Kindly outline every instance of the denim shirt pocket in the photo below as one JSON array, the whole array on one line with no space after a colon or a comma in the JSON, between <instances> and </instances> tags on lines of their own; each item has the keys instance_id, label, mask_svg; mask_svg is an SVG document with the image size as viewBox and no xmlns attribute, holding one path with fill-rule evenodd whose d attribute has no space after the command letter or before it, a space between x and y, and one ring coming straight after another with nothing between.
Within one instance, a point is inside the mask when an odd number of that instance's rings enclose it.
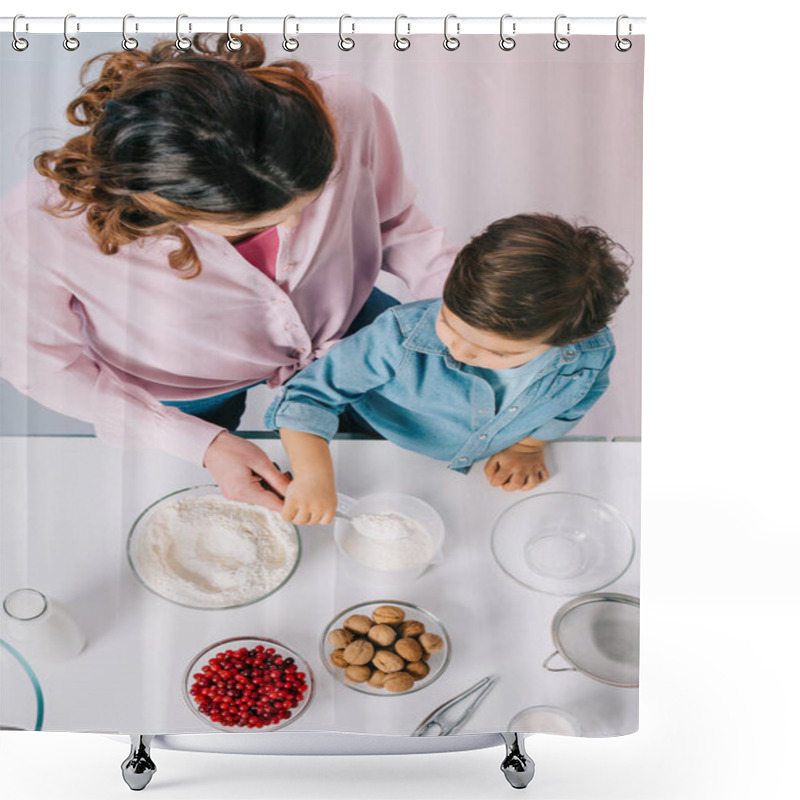
<instances>
[{"instance_id":1,"label":"denim shirt pocket","mask_svg":"<svg viewBox=\"0 0 800 800\"><path fill-rule=\"evenodd\" d=\"M571 372L560 372L554 377L543 400L550 402L556 402L560 405L564 404L570 406L576 403L586 395L596 381L599 370L589 367L577 367Z\"/></svg>"}]
</instances>

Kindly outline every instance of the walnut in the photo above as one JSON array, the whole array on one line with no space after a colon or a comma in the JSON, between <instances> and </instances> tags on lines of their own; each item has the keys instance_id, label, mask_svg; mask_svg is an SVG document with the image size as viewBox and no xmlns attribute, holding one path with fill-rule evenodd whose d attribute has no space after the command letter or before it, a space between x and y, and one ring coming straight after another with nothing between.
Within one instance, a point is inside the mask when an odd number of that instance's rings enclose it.
<instances>
[{"instance_id":1,"label":"walnut","mask_svg":"<svg viewBox=\"0 0 800 800\"><path fill-rule=\"evenodd\" d=\"M372 617L376 624L381 624L396 625L402 622L405 617L405 612L397 606L387 605L383 605L376 608L373 612Z\"/></svg>"},{"instance_id":2,"label":"walnut","mask_svg":"<svg viewBox=\"0 0 800 800\"><path fill-rule=\"evenodd\" d=\"M333 651L330 655L330 660L333 665L340 668L344 668L348 666L348 662L346 660L343 655L344 651L343 649L338 649Z\"/></svg>"},{"instance_id":3,"label":"walnut","mask_svg":"<svg viewBox=\"0 0 800 800\"><path fill-rule=\"evenodd\" d=\"M400 635L402 638L417 637L426 632L425 626L422 622L415 620L407 620L401 624L399 629Z\"/></svg>"},{"instance_id":4,"label":"walnut","mask_svg":"<svg viewBox=\"0 0 800 800\"><path fill-rule=\"evenodd\" d=\"M368 684L376 688L383 688L385 681L389 674L378 669L374 670L374 671L369 679Z\"/></svg>"},{"instance_id":5,"label":"walnut","mask_svg":"<svg viewBox=\"0 0 800 800\"><path fill-rule=\"evenodd\" d=\"M362 683L368 681L372 675L372 671L370 667L362 665L350 665L345 670L345 677L350 681L356 683Z\"/></svg>"},{"instance_id":6,"label":"walnut","mask_svg":"<svg viewBox=\"0 0 800 800\"><path fill-rule=\"evenodd\" d=\"M427 664L422 661L417 661L406 664L405 671L407 672L413 677L415 681L423 679L429 674L430 670Z\"/></svg>"},{"instance_id":7,"label":"walnut","mask_svg":"<svg viewBox=\"0 0 800 800\"><path fill-rule=\"evenodd\" d=\"M352 642L344 649L343 656L349 665L363 665L368 663L373 657L375 650L374 645L365 639L357 639Z\"/></svg>"},{"instance_id":8,"label":"walnut","mask_svg":"<svg viewBox=\"0 0 800 800\"><path fill-rule=\"evenodd\" d=\"M419 636L419 642L427 653L432 653L440 651L443 648L444 644L442 637L436 634L426 633Z\"/></svg>"},{"instance_id":9,"label":"walnut","mask_svg":"<svg viewBox=\"0 0 800 800\"><path fill-rule=\"evenodd\" d=\"M396 639L397 635L394 629L388 625L384 624L379 624L373 626L368 633L368 638L380 646L387 647L392 645Z\"/></svg>"},{"instance_id":10,"label":"walnut","mask_svg":"<svg viewBox=\"0 0 800 800\"><path fill-rule=\"evenodd\" d=\"M337 649L341 648L342 649L352 642L354 635L351 631L341 628L330 632L328 636L328 643L333 647Z\"/></svg>"},{"instance_id":11,"label":"walnut","mask_svg":"<svg viewBox=\"0 0 800 800\"><path fill-rule=\"evenodd\" d=\"M404 661L400 656L393 652L388 650L379 650L374 656L372 663L379 669L384 672L391 673L403 670L405 665Z\"/></svg>"},{"instance_id":12,"label":"walnut","mask_svg":"<svg viewBox=\"0 0 800 800\"><path fill-rule=\"evenodd\" d=\"M387 677L384 683L384 688L391 692L405 692L412 688L414 683L414 678L408 672L400 671L392 674Z\"/></svg>"},{"instance_id":13,"label":"walnut","mask_svg":"<svg viewBox=\"0 0 800 800\"><path fill-rule=\"evenodd\" d=\"M373 621L366 615L352 615L345 620L344 625L345 628L357 634L366 635L369 630L373 625Z\"/></svg>"},{"instance_id":14,"label":"walnut","mask_svg":"<svg viewBox=\"0 0 800 800\"><path fill-rule=\"evenodd\" d=\"M418 661L422 658L423 649L416 639L410 638L401 638L395 644L395 651L404 659L411 662Z\"/></svg>"}]
</instances>

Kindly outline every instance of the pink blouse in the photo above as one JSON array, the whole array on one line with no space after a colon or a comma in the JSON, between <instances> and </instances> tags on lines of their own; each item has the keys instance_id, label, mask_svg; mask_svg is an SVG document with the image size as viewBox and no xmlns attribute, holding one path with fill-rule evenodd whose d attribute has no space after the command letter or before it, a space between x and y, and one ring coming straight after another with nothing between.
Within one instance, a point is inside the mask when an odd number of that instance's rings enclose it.
<instances>
[{"instance_id":1,"label":"pink blouse","mask_svg":"<svg viewBox=\"0 0 800 800\"><path fill-rule=\"evenodd\" d=\"M401 153L391 116L380 100L361 84L346 75L316 76L336 121L340 151L332 176L319 198L303 210L299 226L279 229L274 281L253 267L225 238L187 224L184 228L203 264L200 276L186 280L166 260L177 241L166 237L143 239L121 248L115 256L104 256L86 232L83 217L57 218L39 208L45 198L59 196L55 185L36 174L2 198L0 350L3 376L21 391L54 410L93 423L98 436L119 446L159 449L200 464L206 450L221 428L158 402L198 399L246 387L263 380L276 387L332 346L343 335L368 296L382 268L402 278L416 298L438 296L455 253L440 228L434 227L414 204L415 190L404 174Z\"/></svg>"}]
</instances>

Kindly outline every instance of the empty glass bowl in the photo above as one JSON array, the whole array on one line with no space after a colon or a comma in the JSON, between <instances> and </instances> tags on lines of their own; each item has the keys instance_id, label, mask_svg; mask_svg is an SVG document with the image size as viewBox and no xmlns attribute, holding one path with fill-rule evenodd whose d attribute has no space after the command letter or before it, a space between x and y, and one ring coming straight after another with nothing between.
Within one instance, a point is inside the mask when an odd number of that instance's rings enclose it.
<instances>
[{"instance_id":1,"label":"empty glass bowl","mask_svg":"<svg viewBox=\"0 0 800 800\"><path fill-rule=\"evenodd\" d=\"M631 564L634 553L634 539L631 529L616 509L606 503L585 495L563 492L533 495L515 504L502 513L495 524L492 535L492 552L500 567L511 577L529 588L553 595L577 595L603 588L618 579Z\"/></svg>"},{"instance_id":2,"label":"empty glass bowl","mask_svg":"<svg viewBox=\"0 0 800 800\"><path fill-rule=\"evenodd\" d=\"M259 730L274 731L292 723L305 711L313 695L313 678L310 667L304 658L284 644L272 639L252 636L230 638L215 643L201 651L192 661L184 674L183 693L185 701L199 719L217 729L237 732ZM243 674L249 678L258 678L252 702L248 701L251 718L262 721L262 725L232 725L213 720L209 715L200 710L204 701L204 697L193 694L192 688L202 682L213 668L210 662L216 657L226 653L235 662L251 655L257 647L261 658L279 656L284 662L280 667L271 668L284 670L286 659L292 659L295 667L294 674L303 673L307 687L302 698L295 707L284 709L289 712L289 717L270 724L266 720L272 713L269 701L281 702L284 698L268 698L271 691L286 691L278 687L273 687L272 683L279 682L283 685L283 678L270 676L268 665L256 666L242 663ZM225 678L236 682L238 670L235 666ZM231 698L229 703L235 703L238 698ZM236 652L247 650L246 654ZM263 697L263 703L258 702Z\"/></svg>"}]
</instances>

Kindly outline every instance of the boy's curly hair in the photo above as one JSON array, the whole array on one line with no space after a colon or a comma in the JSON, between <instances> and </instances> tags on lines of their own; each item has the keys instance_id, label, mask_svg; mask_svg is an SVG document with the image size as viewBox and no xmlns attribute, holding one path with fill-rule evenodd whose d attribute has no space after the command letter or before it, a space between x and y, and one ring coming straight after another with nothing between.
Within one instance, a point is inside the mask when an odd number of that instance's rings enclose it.
<instances>
[{"instance_id":1,"label":"boy's curly hair","mask_svg":"<svg viewBox=\"0 0 800 800\"><path fill-rule=\"evenodd\" d=\"M630 255L603 231L595 226L576 226L553 214L521 214L494 222L482 233L471 240L457 255L443 291L444 303L455 315L474 328L520 340L544 337L549 345L562 346L593 335L604 327L628 292L626 286L630 265Z\"/></svg>"}]
</instances>

